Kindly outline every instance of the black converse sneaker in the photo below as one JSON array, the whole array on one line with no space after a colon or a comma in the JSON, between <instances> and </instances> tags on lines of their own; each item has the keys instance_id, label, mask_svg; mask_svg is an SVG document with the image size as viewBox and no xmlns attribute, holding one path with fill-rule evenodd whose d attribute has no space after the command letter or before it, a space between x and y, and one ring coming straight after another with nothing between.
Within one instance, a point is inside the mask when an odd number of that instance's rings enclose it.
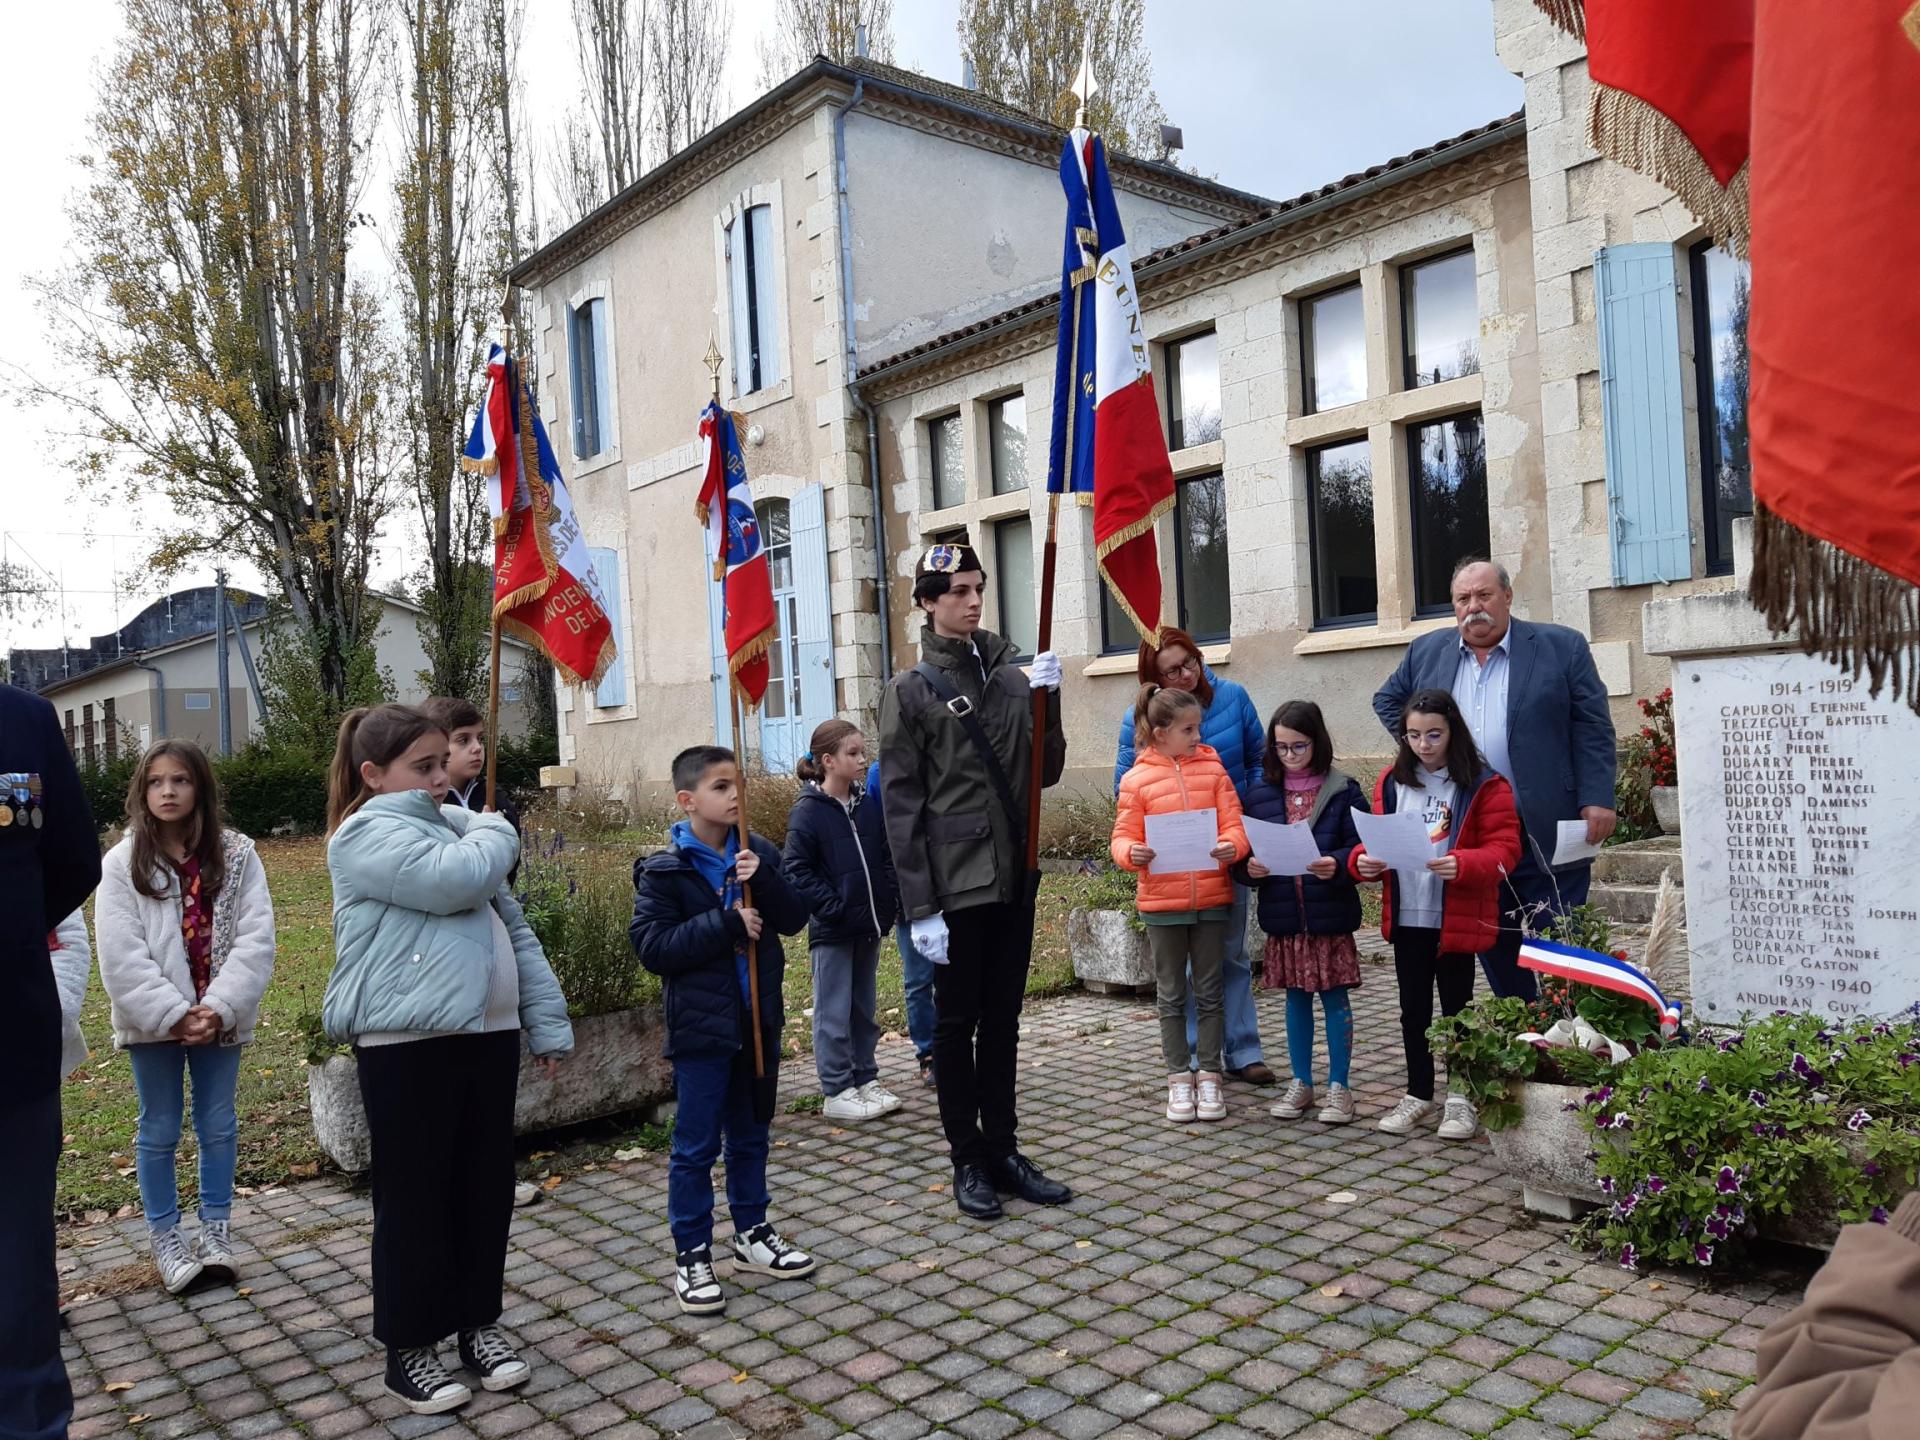
<instances>
[{"instance_id":1,"label":"black converse sneaker","mask_svg":"<svg viewBox=\"0 0 1920 1440\"><path fill-rule=\"evenodd\" d=\"M441 1364L435 1349L430 1347L410 1350L389 1349L384 1388L414 1413L426 1415L444 1413L467 1403L473 1395L467 1386L453 1379Z\"/></svg>"},{"instance_id":2,"label":"black converse sneaker","mask_svg":"<svg viewBox=\"0 0 1920 1440\"><path fill-rule=\"evenodd\" d=\"M733 1236L733 1252L736 1270L767 1275L778 1278L793 1278L808 1275L816 1268L815 1259L783 1239L769 1222L764 1222L744 1233Z\"/></svg>"},{"instance_id":3,"label":"black converse sneaker","mask_svg":"<svg viewBox=\"0 0 1920 1440\"><path fill-rule=\"evenodd\" d=\"M676 1256L675 1292L680 1309L687 1314L714 1314L724 1310L727 1301L714 1272L710 1246L702 1246L697 1249L681 1252Z\"/></svg>"},{"instance_id":4,"label":"black converse sneaker","mask_svg":"<svg viewBox=\"0 0 1920 1440\"><path fill-rule=\"evenodd\" d=\"M463 1367L478 1374L484 1389L491 1392L503 1391L521 1385L531 1378L531 1367L515 1350L498 1326L489 1325L460 1333L458 1339L460 1360Z\"/></svg>"}]
</instances>

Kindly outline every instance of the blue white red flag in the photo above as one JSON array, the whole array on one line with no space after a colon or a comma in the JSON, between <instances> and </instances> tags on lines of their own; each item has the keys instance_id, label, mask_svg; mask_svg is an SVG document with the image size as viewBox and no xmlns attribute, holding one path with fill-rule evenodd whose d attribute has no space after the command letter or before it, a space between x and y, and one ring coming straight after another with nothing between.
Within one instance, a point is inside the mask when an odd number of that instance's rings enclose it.
<instances>
[{"instance_id":1,"label":"blue white red flag","mask_svg":"<svg viewBox=\"0 0 1920 1440\"><path fill-rule=\"evenodd\" d=\"M732 686L750 708L764 698L769 676L768 651L775 637L775 616L770 573L737 434L736 418L715 401L703 412L698 433L707 447L707 462L695 512L709 533L709 549L714 558L714 579L723 586L726 642Z\"/></svg>"},{"instance_id":2,"label":"blue white red flag","mask_svg":"<svg viewBox=\"0 0 1920 1440\"><path fill-rule=\"evenodd\" d=\"M1073 130L1064 147L1059 171L1068 202L1048 490L1092 499L1096 561L1111 592L1147 644L1159 643L1162 606L1161 578L1154 526L1174 504L1174 480L1163 434L1127 242L1109 181L1103 140L1081 128Z\"/></svg>"},{"instance_id":3,"label":"blue white red flag","mask_svg":"<svg viewBox=\"0 0 1920 1440\"><path fill-rule=\"evenodd\" d=\"M535 646L574 683L598 684L616 654L610 610L595 572L556 456L514 361L503 347L495 343L488 354L486 388L462 460L464 468L491 477L487 498L494 532L493 613L501 628Z\"/></svg>"},{"instance_id":4,"label":"blue white red flag","mask_svg":"<svg viewBox=\"0 0 1920 1440\"><path fill-rule=\"evenodd\" d=\"M1678 1029L1682 1006L1668 1001L1650 977L1631 963L1612 955L1543 939L1527 938L1521 945L1517 962L1523 968L1604 989L1645 1001L1657 1011L1663 1033L1672 1034Z\"/></svg>"}]
</instances>

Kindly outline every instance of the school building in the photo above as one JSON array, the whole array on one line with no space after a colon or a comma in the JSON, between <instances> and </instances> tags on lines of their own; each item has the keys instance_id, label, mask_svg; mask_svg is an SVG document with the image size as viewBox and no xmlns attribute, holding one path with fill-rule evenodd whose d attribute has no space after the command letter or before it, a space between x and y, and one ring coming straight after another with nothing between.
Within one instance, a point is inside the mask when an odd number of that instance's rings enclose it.
<instances>
[{"instance_id":1,"label":"school building","mask_svg":"<svg viewBox=\"0 0 1920 1440\"><path fill-rule=\"evenodd\" d=\"M1642 650L1639 607L1653 595L1732 587L1731 521L1746 511L1744 266L1705 242L1703 227L1661 186L1598 157L1586 143L1586 56L1526 0L1492 0L1500 59L1525 81L1525 110L1280 203L1159 165L1116 155L1112 161L1177 482L1177 504L1160 531L1169 620L1194 633L1217 671L1246 685L1263 711L1290 697L1318 699L1347 754L1380 754L1387 745L1367 702L1414 636L1452 624L1446 588L1456 558L1488 553L1513 573L1518 614L1587 633L1619 716L1666 683L1666 662ZM598 687L561 691L561 759L584 780L655 790L679 745L730 731L716 595L693 510L709 336L726 352L721 398L739 412L781 619L768 702L744 740L767 769L787 770L815 723L840 713L872 729L880 685L916 659L910 571L924 545L964 534L991 571L986 624L1031 647L1041 537L1064 207L1056 175L1062 132L985 97L884 66L815 61L524 262L541 396L618 629L622 660ZM1088 513L1061 506L1053 646L1064 657L1070 779L1104 785L1133 681L1135 640L1097 581Z\"/></svg>"}]
</instances>

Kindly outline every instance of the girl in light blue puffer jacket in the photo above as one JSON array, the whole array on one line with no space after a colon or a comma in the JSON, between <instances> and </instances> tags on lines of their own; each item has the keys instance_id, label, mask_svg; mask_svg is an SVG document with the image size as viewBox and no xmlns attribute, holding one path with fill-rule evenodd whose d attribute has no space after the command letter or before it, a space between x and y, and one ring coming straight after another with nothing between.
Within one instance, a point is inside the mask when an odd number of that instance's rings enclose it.
<instances>
[{"instance_id":1,"label":"girl in light blue puffer jacket","mask_svg":"<svg viewBox=\"0 0 1920 1440\"><path fill-rule=\"evenodd\" d=\"M518 857L518 837L504 817L440 805L447 790L448 736L413 706L385 705L350 713L341 726L330 778L328 862L334 889L335 962L322 1009L328 1036L354 1045L373 1149L373 1335L388 1348L385 1388L417 1414L440 1413L466 1403L472 1390L449 1375L436 1353L447 1336L457 1334L460 1361L490 1391L525 1384L532 1371L498 1328L514 1186L513 1116L523 1034L550 1074L573 1042L564 998L536 938L503 882Z\"/></svg>"}]
</instances>

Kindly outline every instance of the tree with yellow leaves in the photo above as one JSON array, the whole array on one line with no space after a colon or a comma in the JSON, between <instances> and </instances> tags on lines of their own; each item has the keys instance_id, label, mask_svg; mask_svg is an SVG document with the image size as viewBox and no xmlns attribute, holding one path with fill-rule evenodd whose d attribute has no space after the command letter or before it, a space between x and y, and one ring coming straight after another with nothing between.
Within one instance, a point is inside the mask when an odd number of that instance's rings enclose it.
<instances>
[{"instance_id":1,"label":"tree with yellow leaves","mask_svg":"<svg viewBox=\"0 0 1920 1440\"><path fill-rule=\"evenodd\" d=\"M964 54L971 60L980 91L1062 127L1072 124L1076 101L1071 89L1079 70L1084 40L1090 53L1099 87L1087 107L1086 124L1102 133L1110 149L1131 153L1152 154L1165 116L1153 88L1150 56L1145 43L1145 0L962 0L958 29Z\"/></svg>"}]
</instances>

